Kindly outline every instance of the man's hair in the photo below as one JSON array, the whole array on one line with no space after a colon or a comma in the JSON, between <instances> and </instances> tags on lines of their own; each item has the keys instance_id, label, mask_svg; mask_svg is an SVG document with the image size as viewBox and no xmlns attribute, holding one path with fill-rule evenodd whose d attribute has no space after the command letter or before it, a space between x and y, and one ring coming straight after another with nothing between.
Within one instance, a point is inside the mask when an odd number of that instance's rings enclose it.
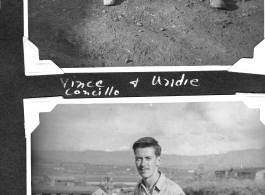
<instances>
[{"instance_id":1,"label":"man's hair","mask_svg":"<svg viewBox=\"0 0 265 195\"><path fill-rule=\"evenodd\" d=\"M134 143L132 149L133 147L134 154L137 148L141 148L152 147L155 149L155 154L156 156L160 156L161 154L161 149L162 151L160 144L159 146L158 141L151 137L145 137L141 138L135 142Z\"/></svg>"}]
</instances>

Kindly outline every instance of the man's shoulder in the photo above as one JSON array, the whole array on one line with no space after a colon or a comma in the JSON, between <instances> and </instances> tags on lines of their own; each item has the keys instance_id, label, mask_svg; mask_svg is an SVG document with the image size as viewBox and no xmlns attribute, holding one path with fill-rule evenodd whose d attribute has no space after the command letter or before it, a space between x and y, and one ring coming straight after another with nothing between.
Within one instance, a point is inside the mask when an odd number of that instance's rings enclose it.
<instances>
[{"instance_id":1,"label":"man's shoulder","mask_svg":"<svg viewBox=\"0 0 265 195\"><path fill-rule=\"evenodd\" d=\"M165 179L165 183L170 189L175 191L176 192L180 195L185 195L185 194L180 186L175 182L170 179L166 178Z\"/></svg>"},{"instance_id":2,"label":"man's shoulder","mask_svg":"<svg viewBox=\"0 0 265 195\"><path fill-rule=\"evenodd\" d=\"M165 183L173 187L179 187L179 185L177 183L166 177L165 178Z\"/></svg>"},{"instance_id":3,"label":"man's shoulder","mask_svg":"<svg viewBox=\"0 0 265 195\"><path fill-rule=\"evenodd\" d=\"M138 182L134 189L134 194L137 194L139 187L139 186L142 182L142 179L139 181Z\"/></svg>"}]
</instances>

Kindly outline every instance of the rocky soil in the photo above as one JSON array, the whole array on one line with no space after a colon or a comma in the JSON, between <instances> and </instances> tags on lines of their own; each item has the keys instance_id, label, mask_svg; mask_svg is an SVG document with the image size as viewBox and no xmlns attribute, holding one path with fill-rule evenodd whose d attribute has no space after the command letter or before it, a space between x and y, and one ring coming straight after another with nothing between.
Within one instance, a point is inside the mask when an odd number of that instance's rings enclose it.
<instances>
[{"instance_id":1,"label":"rocky soil","mask_svg":"<svg viewBox=\"0 0 265 195\"><path fill-rule=\"evenodd\" d=\"M103 67L126 66L178 66L201 65L232 65L242 57L253 57L253 48L264 38L264 0L247 0L243 1L225 0L227 8L222 10L211 8L208 1L204 0L117 0L113 6L104 6L102 0L29 0L29 39L40 49L40 59L51 59L60 67Z\"/></svg>"}]
</instances>

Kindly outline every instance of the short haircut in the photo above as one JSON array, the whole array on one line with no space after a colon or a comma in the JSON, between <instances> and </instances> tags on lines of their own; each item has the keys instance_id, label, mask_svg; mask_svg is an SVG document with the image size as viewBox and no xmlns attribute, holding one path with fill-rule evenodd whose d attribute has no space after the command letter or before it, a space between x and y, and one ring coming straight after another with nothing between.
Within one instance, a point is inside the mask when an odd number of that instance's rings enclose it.
<instances>
[{"instance_id":1,"label":"short haircut","mask_svg":"<svg viewBox=\"0 0 265 195\"><path fill-rule=\"evenodd\" d=\"M133 147L134 154L137 148L141 148L152 147L155 149L155 154L156 156L160 156L161 154L161 149L162 151L160 144L159 146L158 141L151 137L145 137L141 138L135 142L134 143L132 149Z\"/></svg>"}]
</instances>

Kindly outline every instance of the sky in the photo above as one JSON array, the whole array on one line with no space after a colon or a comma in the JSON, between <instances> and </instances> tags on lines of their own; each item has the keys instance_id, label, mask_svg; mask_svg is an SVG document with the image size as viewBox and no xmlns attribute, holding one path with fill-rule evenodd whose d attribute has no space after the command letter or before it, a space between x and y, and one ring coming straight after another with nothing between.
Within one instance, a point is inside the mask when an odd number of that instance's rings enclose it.
<instances>
[{"instance_id":1,"label":"sky","mask_svg":"<svg viewBox=\"0 0 265 195\"><path fill-rule=\"evenodd\" d=\"M250 149L259 149L265 146L265 125L259 121L259 109L248 109L243 102L205 102L193 103L178 103L126 104L111 104L57 105L50 113L40 113L40 124L31 135L33 150L53 150L76 151L95 150L110 151L130 151L134 142L144 136L153 137L158 141L162 148L162 153L193 156L196 155L204 155L226 153L230 151Z\"/></svg>"}]
</instances>

